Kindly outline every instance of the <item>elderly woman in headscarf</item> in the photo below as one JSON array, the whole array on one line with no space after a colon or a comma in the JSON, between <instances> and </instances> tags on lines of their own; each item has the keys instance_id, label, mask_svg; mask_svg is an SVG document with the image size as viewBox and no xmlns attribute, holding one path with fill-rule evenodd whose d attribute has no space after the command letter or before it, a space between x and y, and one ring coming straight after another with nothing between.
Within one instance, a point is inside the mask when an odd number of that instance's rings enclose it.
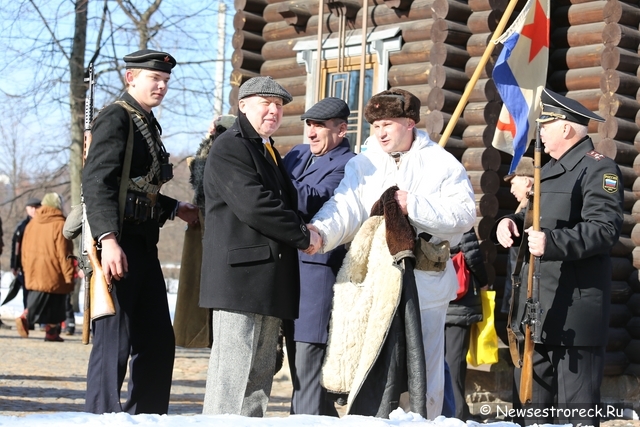
<instances>
[{"instance_id":1,"label":"elderly woman in headscarf","mask_svg":"<svg viewBox=\"0 0 640 427\"><path fill-rule=\"evenodd\" d=\"M62 197L56 193L47 193L42 200L41 205L33 219L27 226L24 233L22 251L22 260L24 273L29 294L25 312L16 320L18 333L24 337L28 336L29 324L45 324L45 341L64 341L60 336L60 323L65 320L65 301L66 295L73 291L74 264L72 259L73 249L72 242L64 237L62 231L65 220L62 210Z\"/></svg>"}]
</instances>

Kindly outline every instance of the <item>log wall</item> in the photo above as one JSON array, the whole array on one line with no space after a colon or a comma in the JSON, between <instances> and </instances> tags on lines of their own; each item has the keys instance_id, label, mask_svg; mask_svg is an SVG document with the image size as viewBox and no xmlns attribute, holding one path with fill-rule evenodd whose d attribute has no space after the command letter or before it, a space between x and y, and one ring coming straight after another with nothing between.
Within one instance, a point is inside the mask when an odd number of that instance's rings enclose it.
<instances>
[{"instance_id":1,"label":"log wall","mask_svg":"<svg viewBox=\"0 0 640 427\"><path fill-rule=\"evenodd\" d=\"M232 38L232 45L234 49L231 60L233 68L231 75L231 83L230 102L232 114L237 114L237 90L248 78L259 76L261 67L264 60L260 51L265 43L262 31L266 23L263 17L263 12L268 3L264 0L234 0L235 13L233 22L234 28L234 34Z\"/></svg>"},{"instance_id":2,"label":"log wall","mask_svg":"<svg viewBox=\"0 0 640 427\"><path fill-rule=\"evenodd\" d=\"M612 306L605 375L630 374L640 376L640 256L640 33L640 9L637 1L603 0L560 0L551 4L552 29L548 81L548 88L577 100L606 119L604 123L589 123L589 133L600 152L616 160L621 168L625 194L625 215L621 238L612 250L613 270ZM365 18L370 31L400 26L403 43L402 50L389 54L388 88L399 87L412 91L422 102L420 129L424 127L435 141L442 134L507 5L507 0L420 0L392 2L369 0L368 17L362 16L361 1L348 0L341 2L348 17L347 30L357 34ZM322 19L318 18L318 0L235 0L236 16L234 20L232 89L230 99L234 112L237 104L237 88L247 79L256 75L271 75L293 94L295 100L286 106L283 124L274 137L282 154L303 140L303 124L298 117L304 112L307 74L304 66L297 63L294 45L299 41L317 40L318 25L323 25L324 37L338 32L339 18L325 3ZM446 147L466 168L476 195L477 229L491 282L497 291L496 316L499 334L503 335L505 317L500 311L506 268L506 251L490 243L487 238L495 219L514 210L516 203L503 179L512 157L494 149L491 144L502 102L491 77L494 62L500 52L498 45L475 87L460 119L454 128ZM514 13L512 20L524 4L522 0ZM399 4L404 10L391 8L391 3Z\"/></svg>"}]
</instances>

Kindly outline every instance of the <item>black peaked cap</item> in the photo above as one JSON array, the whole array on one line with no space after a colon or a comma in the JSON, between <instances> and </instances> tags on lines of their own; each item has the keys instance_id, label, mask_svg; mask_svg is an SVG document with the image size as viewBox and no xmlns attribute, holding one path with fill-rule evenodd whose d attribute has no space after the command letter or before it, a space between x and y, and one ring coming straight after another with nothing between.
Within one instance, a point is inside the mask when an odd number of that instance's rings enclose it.
<instances>
[{"instance_id":1,"label":"black peaked cap","mask_svg":"<svg viewBox=\"0 0 640 427\"><path fill-rule=\"evenodd\" d=\"M537 121L542 123L554 120L561 119L576 123L587 126L590 120L604 122L605 119L589 110L578 101L565 97L545 88L541 95L542 111Z\"/></svg>"}]
</instances>

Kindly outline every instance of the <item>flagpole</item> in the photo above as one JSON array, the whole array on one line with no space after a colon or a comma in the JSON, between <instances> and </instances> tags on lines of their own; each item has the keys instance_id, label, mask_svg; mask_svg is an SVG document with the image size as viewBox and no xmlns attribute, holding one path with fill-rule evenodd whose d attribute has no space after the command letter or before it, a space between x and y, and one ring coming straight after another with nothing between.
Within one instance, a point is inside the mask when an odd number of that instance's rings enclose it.
<instances>
[{"instance_id":1,"label":"flagpole","mask_svg":"<svg viewBox=\"0 0 640 427\"><path fill-rule=\"evenodd\" d=\"M489 42L482 57L465 89L465 90L439 141L439 145L444 147L465 107L468 99L478 80L482 71L489 59L496 44L496 40L501 36L506 26L509 19L519 0L510 0L510 1Z\"/></svg>"}]
</instances>

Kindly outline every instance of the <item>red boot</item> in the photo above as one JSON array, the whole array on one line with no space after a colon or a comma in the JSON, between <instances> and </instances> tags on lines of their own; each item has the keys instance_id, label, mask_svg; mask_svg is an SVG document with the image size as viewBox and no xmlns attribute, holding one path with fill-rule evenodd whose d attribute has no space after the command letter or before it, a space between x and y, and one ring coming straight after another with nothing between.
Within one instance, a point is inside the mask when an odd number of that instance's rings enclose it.
<instances>
[{"instance_id":1,"label":"red boot","mask_svg":"<svg viewBox=\"0 0 640 427\"><path fill-rule=\"evenodd\" d=\"M27 309L25 309L21 315L21 316L16 318L16 328L19 335L24 338L27 338L29 334L29 326L27 318L26 319L27 313Z\"/></svg>"},{"instance_id":2,"label":"red boot","mask_svg":"<svg viewBox=\"0 0 640 427\"><path fill-rule=\"evenodd\" d=\"M60 325L58 324L47 324L45 327L45 336L44 340L47 341L58 342L62 342L65 340L64 339L60 337Z\"/></svg>"}]
</instances>

